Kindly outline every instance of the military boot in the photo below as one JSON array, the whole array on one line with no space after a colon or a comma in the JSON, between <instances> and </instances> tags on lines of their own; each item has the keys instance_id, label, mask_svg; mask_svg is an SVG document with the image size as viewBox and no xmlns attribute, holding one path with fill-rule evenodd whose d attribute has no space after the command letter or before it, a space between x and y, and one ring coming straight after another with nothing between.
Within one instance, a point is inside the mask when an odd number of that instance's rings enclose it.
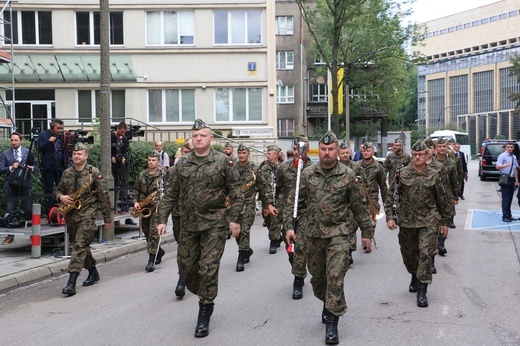
<instances>
[{"instance_id":1,"label":"military boot","mask_svg":"<svg viewBox=\"0 0 520 346\"><path fill-rule=\"evenodd\" d=\"M236 266L236 271L239 272L244 271L245 267L244 266L244 261L245 253L248 253L248 251L239 251L239 254Z\"/></svg>"},{"instance_id":2,"label":"military boot","mask_svg":"<svg viewBox=\"0 0 520 346\"><path fill-rule=\"evenodd\" d=\"M199 301L199 311L196 329L195 330L195 337L199 338L209 336L209 326L210 318L212 314L214 309L214 303L208 304L203 304Z\"/></svg>"},{"instance_id":3,"label":"military boot","mask_svg":"<svg viewBox=\"0 0 520 346\"><path fill-rule=\"evenodd\" d=\"M431 272L432 274L436 274L437 272L435 265L435 256L432 256L431 259L432 260L431 265Z\"/></svg>"},{"instance_id":4,"label":"military boot","mask_svg":"<svg viewBox=\"0 0 520 346\"><path fill-rule=\"evenodd\" d=\"M145 268L145 271L148 272L153 272L155 269L155 255L151 254L149 256L149 260Z\"/></svg>"},{"instance_id":5,"label":"military boot","mask_svg":"<svg viewBox=\"0 0 520 346\"><path fill-rule=\"evenodd\" d=\"M326 309L325 305L324 303L322 312L321 316L321 320L323 324L326 324L327 323L328 313Z\"/></svg>"},{"instance_id":6,"label":"military boot","mask_svg":"<svg viewBox=\"0 0 520 346\"><path fill-rule=\"evenodd\" d=\"M272 240L270 241L269 254L276 254L277 242L277 240Z\"/></svg>"},{"instance_id":7,"label":"military boot","mask_svg":"<svg viewBox=\"0 0 520 346\"><path fill-rule=\"evenodd\" d=\"M442 256L444 256L447 252L446 248L445 247L445 238L443 237L438 237L438 254Z\"/></svg>"},{"instance_id":8,"label":"military boot","mask_svg":"<svg viewBox=\"0 0 520 346\"><path fill-rule=\"evenodd\" d=\"M416 293L418 289L418 286L419 282L416 276L414 275L412 275L411 281L409 287L409 292L414 293Z\"/></svg>"},{"instance_id":9,"label":"military boot","mask_svg":"<svg viewBox=\"0 0 520 346\"><path fill-rule=\"evenodd\" d=\"M353 262L353 258L352 256L353 250L349 249L349 268L351 264L352 265L354 261Z\"/></svg>"},{"instance_id":10,"label":"military boot","mask_svg":"<svg viewBox=\"0 0 520 346\"><path fill-rule=\"evenodd\" d=\"M175 295L180 298L184 297L185 293L185 285L182 279L179 276L178 282L175 289Z\"/></svg>"},{"instance_id":11,"label":"military boot","mask_svg":"<svg viewBox=\"0 0 520 346\"><path fill-rule=\"evenodd\" d=\"M162 259L165 254L164 248L160 247L159 248L155 262L156 265L160 264L162 261Z\"/></svg>"},{"instance_id":12,"label":"military boot","mask_svg":"<svg viewBox=\"0 0 520 346\"><path fill-rule=\"evenodd\" d=\"M250 258L254 252L250 247L249 250L246 251L246 256L244 258L244 263L246 264L250 262Z\"/></svg>"},{"instance_id":13,"label":"military boot","mask_svg":"<svg viewBox=\"0 0 520 346\"><path fill-rule=\"evenodd\" d=\"M100 276L95 266L92 266L89 270L89 274L87 278L83 283L83 286L90 286L94 284L96 282L100 280Z\"/></svg>"},{"instance_id":14,"label":"military boot","mask_svg":"<svg viewBox=\"0 0 520 346\"><path fill-rule=\"evenodd\" d=\"M427 284L419 282L419 284L417 292L417 306L420 307L428 307L428 303L426 294L427 292Z\"/></svg>"},{"instance_id":15,"label":"military boot","mask_svg":"<svg viewBox=\"0 0 520 346\"><path fill-rule=\"evenodd\" d=\"M297 300L302 298L303 296L303 290L304 282L304 278L299 277L295 276L294 278L293 287L292 299L293 299Z\"/></svg>"},{"instance_id":16,"label":"military boot","mask_svg":"<svg viewBox=\"0 0 520 346\"><path fill-rule=\"evenodd\" d=\"M71 272L67 284L62 291L62 294L69 295L67 296L72 296L76 294L76 292L75 288L77 279L79 275L79 272Z\"/></svg>"},{"instance_id":17,"label":"military boot","mask_svg":"<svg viewBox=\"0 0 520 346\"><path fill-rule=\"evenodd\" d=\"M340 318L329 311L327 310L326 328L326 332L325 343L328 345L337 345L339 342L339 337L337 328L339 319Z\"/></svg>"}]
</instances>

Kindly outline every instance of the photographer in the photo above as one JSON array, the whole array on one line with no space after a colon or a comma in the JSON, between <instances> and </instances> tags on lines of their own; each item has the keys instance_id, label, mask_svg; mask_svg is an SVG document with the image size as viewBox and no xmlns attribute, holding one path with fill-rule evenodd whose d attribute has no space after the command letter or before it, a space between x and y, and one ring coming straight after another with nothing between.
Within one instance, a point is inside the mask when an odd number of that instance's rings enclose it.
<instances>
[{"instance_id":1,"label":"photographer","mask_svg":"<svg viewBox=\"0 0 520 346\"><path fill-rule=\"evenodd\" d=\"M53 192L53 187L58 185L66 165L67 158L63 149L63 134L64 128L63 121L59 119L52 119L49 130L44 131L38 134L38 150L41 158L40 161L40 167L42 174L42 180L45 196L46 194L46 207L48 211L56 204L52 196Z\"/></svg>"},{"instance_id":2,"label":"photographer","mask_svg":"<svg viewBox=\"0 0 520 346\"><path fill-rule=\"evenodd\" d=\"M127 195L128 181L128 152L129 146L128 139L126 135L128 128L127 124L123 122L120 122L111 134L111 151L112 173L114 178L115 194L114 199L117 206L117 201L121 202L129 197Z\"/></svg>"},{"instance_id":3,"label":"photographer","mask_svg":"<svg viewBox=\"0 0 520 346\"><path fill-rule=\"evenodd\" d=\"M28 197L22 200L24 214L22 220L31 219L32 210L32 206L30 197L30 193L32 184L32 177L30 173L34 168L35 161L34 157L27 148L22 148L22 137L20 133L14 132L10 136L10 140L11 148L3 152L0 157L0 174L9 175L18 174L22 179L18 180L10 177L5 179L3 187L6 194L6 205L7 213L11 215L15 214L19 197ZM14 235L7 235L1 245L11 244L14 240ZM4 223L8 221L5 216ZM10 225L3 225L9 228Z\"/></svg>"}]
</instances>

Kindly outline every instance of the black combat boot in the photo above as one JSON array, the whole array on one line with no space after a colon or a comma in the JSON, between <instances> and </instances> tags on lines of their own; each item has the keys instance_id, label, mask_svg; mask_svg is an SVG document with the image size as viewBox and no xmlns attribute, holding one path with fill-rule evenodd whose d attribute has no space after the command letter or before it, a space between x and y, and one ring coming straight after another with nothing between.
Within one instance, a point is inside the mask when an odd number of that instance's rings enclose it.
<instances>
[{"instance_id":1,"label":"black combat boot","mask_svg":"<svg viewBox=\"0 0 520 346\"><path fill-rule=\"evenodd\" d=\"M185 293L185 285L182 279L179 276L178 282L175 289L175 295L180 298L184 297Z\"/></svg>"},{"instance_id":2,"label":"black combat boot","mask_svg":"<svg viewBox=\"0 0 520 346\"><path fill-rule=\"evenodd\" d=\"M411 281L409 287L409 292L414 293L416 293L418 289L419 282L416 276L414 275L412 275Z\"/></svg>"},{"instance_id":3,"label":"black combat boot","mask_svg":"<svg viewBox=\"0 0 520 346\"><path fill-rule=\"evenodd\" d=\"M155 264L157 265L161 263L162 261L162 259L165 254L165 252L163 248L161 247L160 246L157 254L157 259L155 260Z\"/></svg>"},{"instance_id":4,"label":"black combat boot","mask_svg":"<svg viewBox=\"0 0 520 346\"><path fill-rule=\"evenodd\" d=\"M444 256L447 252L446 248L445 247L445 238L441 236L442 237L438 237L438 254L442 256Z\"/></svg>"},{"instance_id":5,"label":"black combat boot","mask_svg":"<svg viewBox=\"0 0 520 346\"><path fill-rule=\"evenodd\" d=\"M89 270L89 274L87 278L83 283L83 286L90 286L94 284L96 282L100 280L100 276L95 266L92 266Z\"/></svg>"},{"instance_id":6,"label":"black combat boot","mask_svg":"<svg viewBox=\"0 0 520 346\"><path fill-rule=\"evenodd\" d=\"M431 267L431 272L432 274L436 274L437 272L435 265L435 256L432 256L431 259L432 260Z\"/></svg>"},{"instance_id":7,"label":"black combat boot","mask_svg":"<svg viewBox=\"0 0 520 346\"><path fill-rule=\"evenodd\" d=\"M453 216L450 220L448 227L454 229L456 228L456 225L454 223L454 218Z\"/></svg>"},{"instance_id":8,"label":"black combat boot","mask_svg":"<svg viewBox=\"0 0 520 346\"><path fill-rule=\"evenodd\" d=\"M270 241L269 254L276 254L277 242L277 240L272 240Z\"/></svg>"},{"instance_id":9,"label":"black combat boot","mask_svg":"<svg viewBox=\"0 0 520 346\"><path fill-rule=\"evenodd\" d=\"M248 251L239 251L239 254L236 266L236 271L239 272L244 271L245 267L244 266L244 258L246 253L248 253Z\"/></svg>"},{"instance_id":10,"label":"black combat boot","mask_svg":"<svg viewBox=\"0 0 520 346\"><path fill-rule=\"evenodd\" d=\"M145 271L148 272L153 272L155 269L155 255L151 254L149 256L149 260L145 268Z\"/></svg>"},{"instance_id":11,"label":"black combat boot","mask_svg":"<svg viewBox=\"0 0 520 346\"><path fill-rule=\"evenodd\" d=\"M327 323L328 313L326 309L325 305L324 303L322 312L321 316L321 320L323 324L326 324Z\"/></svg>"},{"instance_id":12,"label":"black combat boot","mask_svg":"<svg viewBox=\"0 0 520 346\"><path fill-rule=\"evenodd\" d=\"M427 284L423 283L420 282L418 287L417 294L417 306L420 307L428 307L428 303L426 294L427 292Z\"/></svg>"},{"instance_id":13,"label":"black combat boot","mask_svg":"<svg viewBox=\"0 0 520 346\"><path fill-rule=\"evenodd\" d=\"M199 301L199 311L196 329L195 332L195 337L199 338L209 336L209 326L210 318L212 314L214 309L214 303L208 304L203 304Z\"/></svg>"},{"instance_id":14,"label":"black combat boot","mask_svg":"<svg viewBox=\"0 0 520 346\"><path fill-rule=\"evenodd\" d=\"M295 276L294 279L293 286L293 290L292 299L293 299L297 300L302 298L303 296L303 290L304 282L304 278L299 277Z\"/></svg>"},{"instance_id":15,"label":"black combat boot","mask_svg":"<svg viewBox=\"0 0 520 346\"><path fill-rule=\"evenodd\" d=\"M331 311L326 310L327 314L326 325L326 332L325 343L328 345L337 345L339 342L339 337L337 328L339 319L339 317L330 312Z\"/></svg>"},{"instance_id":16,"label":"black combat boot","mask_svg":"<svg viewBox=\"0 0 520 346\"><path fill-rule=\"evenodd\" d=\"M353 262L353 258L352 256L353 250L349 249L349 268L351 264L352 265L354 261Z\"/></svg>"},{"instance_id":17,"label":"black combat boot","mask_svg":"<svg viewBox=\"0 0 520 346\"><path fill-rule=\"evenodd\" d=\"M244 258L244 263L246 264L250 262L250 258L254 252L250 247L249 250L246 251L246 256Z\"/></svg>"},{"instance_id":18,"label":"black combat boot","mask_svg":"<svg viewBox=\"0 0 520 346\"><path fill-rule=\"evenodd\" d=\"M75 288L77 279L79 275L79 272L71 272L67 284L63 290L62 289L62 294L69 295L67 296L72 296L76 294L76 292Z\"/></svg>"}]
</instances>

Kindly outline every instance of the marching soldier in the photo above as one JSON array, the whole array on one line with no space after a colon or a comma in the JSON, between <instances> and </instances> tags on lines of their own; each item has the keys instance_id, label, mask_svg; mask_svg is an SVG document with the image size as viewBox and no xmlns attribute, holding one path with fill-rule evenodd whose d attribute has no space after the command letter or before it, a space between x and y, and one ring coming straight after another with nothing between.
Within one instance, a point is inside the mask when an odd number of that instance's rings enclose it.
<instances>
[{"instance_id":1,"label":"marching soldier","mask_svg":"<svg viewBox=\"0 0 520 346\"><path fill-rule=\"evenodd\" d=\"M411 275L411 281L409 287L409 292L417 292L417 307L428 307L427 292L427 287L432 281L431 260L436 250L438 226L441 222L441 234L447 237L451 206L446 200L442 182L437 171L426 164L428 148L422 141L417 141L412 147L412 163L401 170L399 178L399 201L397 207L399 214L399 224L392 218L392 206L394 199L395 180L391 182L389 192L386 196L385 207L386 211L387 227L392 230L399 228L399 243L404 264Z\"/></svg>"},{"instance_id":2,"label":"marching soldier","mask_svg":"<svg viewBox=\"0 0 520 346\"><path fill-rule=\"evenodd\" d=\"M393 179L395 179L396 172L399 166L402 168L406 166L411 162L411 158L409 154L405 153L403 150L403 140L399 138L395 140L393 147L393 153L389 154L385 161L383 166L388 174L388 181L391 183Z\"/></svg>"},{"instance_id":3,"label":"marching soldier","mask_svg":"<svg viewBox=\"0 0 520 346\"><path fill-rule=\"evenodd\" d=\"M135 183L131 196L134 209L131 214L141 216L141 226L147 242L147 251L149 255L148 263L145 268L145 272L154 272L156 264L160 264L165 253L161 246L157 251L159 240L157 232L157 216L156 209L159 204L162 192L161 190L164 186L164 172L160 167L160 154L156 151L152 151L148 156L147 162L148 168L140 172L139 176Z\"/></svg>"},{"instance_id":4,"label":"marching soldier","mask_svg":"<svg viewBox=\"0 0 520 346\"><path fill-rule=\"evenodd\" d=\"M73 148L72 157L73 165L65 170L61 180L55 191L54 196L60 203L60 207L73 204L77 201L81 201L81 208L77 209L73 208L66 215L66 222L67 232L73 245L68 270L70 276L67 284L61 293L70 296L76 295L76 281L82 269L88 269L89 273L87 279L83 282L83 286L90 286L101 279L96 268L96 262L91 253L90 246L97 229L95 222L98 209L102 211L105 229L109 229L112 218L110 201L105 181L97 168L87 164L88 154L88 147L82 143L76 143Z\"/></svg>"}]
</instances>

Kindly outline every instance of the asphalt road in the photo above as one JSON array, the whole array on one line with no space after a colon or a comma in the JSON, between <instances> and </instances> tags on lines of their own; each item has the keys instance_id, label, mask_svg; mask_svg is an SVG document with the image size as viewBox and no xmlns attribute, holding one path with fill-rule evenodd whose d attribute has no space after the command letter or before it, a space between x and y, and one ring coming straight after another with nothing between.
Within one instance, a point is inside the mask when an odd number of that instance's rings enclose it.
<instances>
[{"instance_id":1,"label":"asphalt road","mask_svg":"<svg viewBox=\"0 0 520 346\"><path fill-rule=\"evenodd\" d=\"M196 345L324 345L324 327L320 320L322 305L313 295L308 277L304 289L304 299L297 301L291 299L293 277L284 250L274 255L268 255L267 230L261 226L261 219L257 218L252 234L252 246L255 252L244 272L236 273L237 244L229 239L221 264L219 291L210 325L210 335L202 340L193 337L198 309L198 298L189 292L182 301L175 298L174 291L177 276L175 244L167 244L165 260L153 273L144 273L147 257L145 253L132 254L100 265L101 281L92 287L78 287L76 296L67 298L60 293L68 277L54 278L0 295L0 342L5 345ZM495 181L480 182L476 174L477 165L474 160L470 165L470 180L466 187L466 200L460 203L456 219L457 229L451 230L446 245L449 254L436 260L438 271L428 289L429 308L417 308L415 294L408 293L409 276L402 263L397 242L397 231L390 231L381 219L376 230L377 248L370 255L357 251L354 255L354 264L346 275L346 295L348 310L339 323L341 345L520 345L520 299L519 232L501 231L464 230L469 209L501 209ZM82 282L87 277L84 271L78 282ZM519 209L515 199L514 210Z\"/></svg>"}]
</instances>

